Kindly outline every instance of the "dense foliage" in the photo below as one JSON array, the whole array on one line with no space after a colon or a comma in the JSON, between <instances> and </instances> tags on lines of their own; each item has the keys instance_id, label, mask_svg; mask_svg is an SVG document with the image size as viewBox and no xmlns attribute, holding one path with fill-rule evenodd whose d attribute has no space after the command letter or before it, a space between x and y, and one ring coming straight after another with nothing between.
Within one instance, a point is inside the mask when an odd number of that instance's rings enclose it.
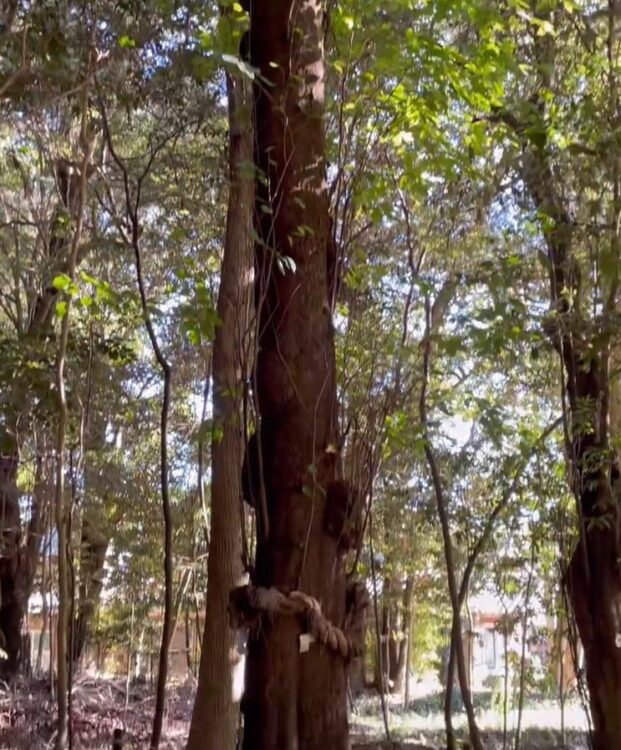
<instances>
[{"instance_id":1,"label":"dense foliage","mask_svg":"<svg viewBox=\"0 0 621 750\"><path fill-rule=\"evenodd\" d=\"M377 599L375 617L369 617L367 677L394 684L388 642L408 643L406 664L417 672L445 672L452 620L465 618L469 597L493 591L515 633L537 608L574 637L573 613L563 592L576 543L593 527L617 528L616 487L612 511L590 513L579 476L613 473L619 447L618 300L621 202L619 76L621 8L616 3L563 0L387 0L346 0L326 5L326 155L337 285L333 301L343 472L361 497L364 535L347 560ZM173 374L167 441L172 534L174 620L186 630L188 668L196 673L206 588L206 561L212 539L208 445L222 428L212 416L211 361L228 195L227 76L261 85L246 53L248 13L238 2L4 2L0 22L0 445L3 491L2 556L28 556L23 574L24 611L39 612L45 629L56 603L59 524L66 530L71 629L76 659L128 642L136 674L157 651L163 601L160 433L163 356ZM243 431L250 433L257 418L255 384L244 384ZM243 534L247 567L257 538L255 513L246 506ZM596 361L601 374L596 398L580 389L581 378ZM553 674L540 675L537 689L558 690ZM276 273L296 274L295 264L282 257ZM466 578L463 601L451 594L451 576L457 590ZM65 420L58 374L64 361ZM571 236L570 250L562 250L561 229Z\"/></svg>"}]
</instances>

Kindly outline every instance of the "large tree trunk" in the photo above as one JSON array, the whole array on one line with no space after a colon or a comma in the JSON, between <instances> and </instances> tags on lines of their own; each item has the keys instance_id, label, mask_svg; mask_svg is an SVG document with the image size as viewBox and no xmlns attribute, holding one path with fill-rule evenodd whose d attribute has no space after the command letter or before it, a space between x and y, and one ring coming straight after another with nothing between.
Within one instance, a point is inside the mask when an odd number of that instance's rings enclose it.
<instances>
[{"instance_id":1,"label":"large tree trunk","mask_svg":"<svg viewBox=\"0 0 621 750\"><path fill-rule=\"evenodd\" d=\"M218 314L222 324L217 329L213 350L213 395L214 431L212 440L211 535L208 562L207 606L198 685L188 740L188 750L234 750L239 722L239 706L233 696L232 664L230 656L234 635L230 630L228 613L229 593L239 583L243 572L241 559L242 551L240 513L241 493L241 472L244 450L244 432L241 417L241 402L244 388L243 349L248 320L252 270L252 223L254 191L253 179L242 167L252 160L252 139L249 86L244 79L228 77L230 182L225 243L218 301Z\"/></svg>"},{"instance_id":2,"label":"large tree trunk","mask_svg":"<svg viewBox=\"0 0 621 750\"><path fill-rule=\"evenodd\" d=\"M255 385L260 421L253 477L257 505L258 533L255 584L286 594L298 590L320 602L323 614L336 626L343 628L346 609L346 585L338 519L346 517L348 500L339 476L334 347L330 307L327 251L329 224L324 155L324 4L316 0L255 0L251 5L250 62L259 70L255 85L257 189L256 298L259 332ZM328 646L313 642L307 652L301 654L303 625L297 617L264 616L250 634L245 696L241 704L245 719L243 750L345 750L348 746L345 660Z\"/></svg>"}]
</instances>

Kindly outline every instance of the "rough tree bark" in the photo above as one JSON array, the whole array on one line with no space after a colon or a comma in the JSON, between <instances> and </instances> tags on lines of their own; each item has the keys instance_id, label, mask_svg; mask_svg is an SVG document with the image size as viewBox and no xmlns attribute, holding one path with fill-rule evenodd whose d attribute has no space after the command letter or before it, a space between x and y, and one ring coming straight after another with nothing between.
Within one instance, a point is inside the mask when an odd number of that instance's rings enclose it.
<instances>
[{"instance_id":1,"label":"rough tree bark","mask_svg":"<svg viewBox=\"0 0 621 750\"><path fill-rule=\"evenodd\" d=\"M252 263L252 226L254 191L254 178L242 167L253 159L250 87L245 79L228 76L227 81L229 105L229 190L226 233L217 309L220 322L214 342L212 363L214 432L212 440L211 535L208 562L207 606L198 683L188 742L188 750L231 750L235 747L239 720L239 704L233 700L232 665L230 655L234 636L229 627L228 607L230 590L239 583L243 573L240 514L241 490L241 472L245 445L241 411L245 377L243 349L251 297Z\"/></svg>"},{"instance_id":2,"label":"rough tree bark","mask_svg":"<svg viewBox=\"0 0 621 750\"><path fill-rule=\"evenodd\" d=\"M256 301L259 331L259 345L254 383L260 421L252 474L257 506L258 536L254 583L285 595L297 589L319 600L324 615L335 625L343 628L346 612L346 583L340 534L349 505L348 492L339 477L334 346L329 297L328 248L329 223L324 154L324 72L323 45L325 6L317 0L255 0L251 6L250 48L252 65L260 71L255 83L255 159L260 171L256 184ZM272 618L264 616L250 634L244 699L244 750L345 750L348 746L346 698L346 662L337 652L316 642L301 654L302 620L277 614Z\"/></svg>"}]
</instances>

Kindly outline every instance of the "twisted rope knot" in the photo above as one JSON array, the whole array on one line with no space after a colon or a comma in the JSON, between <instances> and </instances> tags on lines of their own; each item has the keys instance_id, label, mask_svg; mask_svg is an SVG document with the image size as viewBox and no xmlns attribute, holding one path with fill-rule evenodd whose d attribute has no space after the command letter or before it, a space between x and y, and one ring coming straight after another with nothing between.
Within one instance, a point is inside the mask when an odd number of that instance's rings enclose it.
<instances>
[{"instance_id":1,"label":"twisted rope knot","mask_svg":"<svg viewBox=\"0 0 621 750\"><path fill-rule=\"evenodd\" d=\"M314 639L345 659L349 659L361 653L363 645L360 638L361 629L360 624L368 603L368 595L365 588L359 584L354 584L353 596L348 596L349 607L347 614L345 631L333 624L322 612L320 603L317 599L301 591L295 591L285 594L274 587L266 588L249 585L236 588L231 593L231 608L238 621L248 623L262 614L273 619L277 616L296 616L301 618Z\"/></svg>"}]
</instances>

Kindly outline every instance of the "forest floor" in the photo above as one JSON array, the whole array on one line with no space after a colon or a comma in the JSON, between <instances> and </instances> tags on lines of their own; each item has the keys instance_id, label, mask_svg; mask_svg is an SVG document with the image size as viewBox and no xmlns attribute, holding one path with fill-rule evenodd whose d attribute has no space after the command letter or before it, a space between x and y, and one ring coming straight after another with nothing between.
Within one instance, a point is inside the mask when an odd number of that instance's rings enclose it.
<instances>
[{"instance_id":1,"label":"forest floor","mask_svg":"<svg viewBox=\"0 0 621 750\"><path fill-rule=\"evenodd\" d=\"M387 719L391 738L399 748L443 748L444 742L443 692L434 692L417 696L410 700L406 710L401 699L389 696L387 700ZM557 703L548 699L526 700L521 720L521 750L558 750L562 745L560 741L561 714ZM507 717L506 746L503 742L503 715L492 707L493 698L490 692L474 693L473 699L478 724L481 729L487 750L500 750L503 746L514 748L517 721L517 710L509 711ZM380 700L376 694L366 694L354 701L351 716L352 736L361 748L385 747L374 743L386 735ZM564 750L583 750L588 747L587 738L587 720L580 703L568 701L564 712L565 740ZM461 701L455 698L454 703L453 723L458 737L463 740L467 740L467 722Z\"/></svg>"},{"instance_id":2,"label":"forest floor","mask_svg":"<svg viewBox=\"0 0 621 750\"><path fill-rule=\"evenodd\" d=\"M127 748L148 748L154 702L154 697L148 685L139 684L131 688L127 700L125 680L106 680L83 675L75 681L72 697L73 750L109 750L113 731L117 726L125 729ZM389 747L411 750L432 750L442 747L443 727L440 694L414 697L407 710L394 699L388 698L388 721L394 746L386 744L380 703L377 696L365 695L355 700L351 710L352 742L354 750L378 750ZM0 689L0 750L46 750L54 745L55 706L48 681L33 681L10 691ZM538 702L527 705L522 718L523 733L522 750L556 750L559 746L560 713L552 703ZM165 737L161 744L162 750L182 750L185 746L195 687L187 683L169 687ZM483 733L487 750L499 750L503 745L502 718L491 710L489 696L482 694L477 697L477 714ZM569 705L565 713L566 750L580 750L587 747L583 714L578 706ZM455 716L455 726L460 733L466 728L463 713L457 710ZM508 716L509 739L514 726L515 716Z\"/></svg>"}]
</instances>

